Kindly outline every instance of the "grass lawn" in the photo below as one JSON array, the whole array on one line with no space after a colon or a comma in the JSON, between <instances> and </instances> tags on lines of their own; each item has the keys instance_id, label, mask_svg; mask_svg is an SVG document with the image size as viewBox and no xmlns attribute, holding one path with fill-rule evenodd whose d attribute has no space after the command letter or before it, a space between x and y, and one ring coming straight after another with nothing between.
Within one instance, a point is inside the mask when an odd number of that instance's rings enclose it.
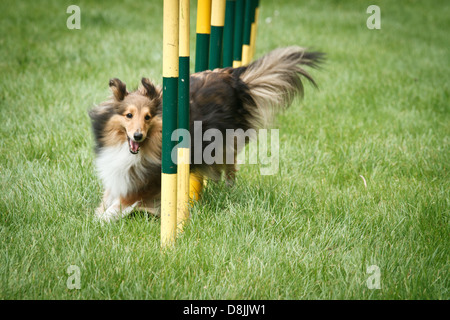
<instances>
[{"instance_id":1,"label":"grass lawn","mask_svg":"<svg viewBox=\"0 0 450 320\"><path fill-rule=\"evenodd\" d=\"M321 70L311 71L321 89L315 90L307 84L304 101L296 100L290 109L278 116L275 127L280 129L280 161L277 175L261 176L257 165L242 165L234 188L209 183L201 201L194 206L190 223L174 249L165 253L160 252L160 219L138 214L113 224L101 225L93 217L93 211L100 201L101 187L94 170L93 140L87 110L109 96L108 80L115 76L135 88L143 75L162 83L162 1L8 1L0 1L0 195L0 299L449 299L450 118L449 97L450 2L446 1L262 1L256 55L260 56L274 48L296 44L327 52L327 62ZM81 7L81 30L66 29L67 7L75 3ZM381 30L368 30L366 8L372 4L381 7ZM70 274L66 271L71 264L79 267L81 289L69 289L66 284ZM373 275L366 268L377 265L380 272L380 289L370 289L366 281ZM194 56L196 3L192 0L191 52Z\"/></svg>"}]
</instances>

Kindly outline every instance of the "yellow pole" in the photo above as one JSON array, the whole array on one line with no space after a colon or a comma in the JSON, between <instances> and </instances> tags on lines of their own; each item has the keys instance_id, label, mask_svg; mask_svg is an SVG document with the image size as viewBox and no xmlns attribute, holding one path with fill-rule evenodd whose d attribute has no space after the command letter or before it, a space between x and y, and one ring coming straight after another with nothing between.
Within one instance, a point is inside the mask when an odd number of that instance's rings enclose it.
<instances>
[{"instance_id":1,"label":"yellow pole","mask_svg":"<svg viewBox=\"0 0 450 320\"><path fill-rule=\"evenodd\" d=\"M171 151L176 144L171 141L172 132L177 128L178 86L178 82L179 66L178 62L179 56L179 7L178 0L164 0L163 15L163 101L162 158L161 199L161 245L163 248L174 245L176 237L177 225L177 169L171 156Z\"/></svg>"},{"instance_id":2,"label":"yellow pole","mask_svg":"<svg viewBox=\"0 0 450 320\"><path fill-rule=\"evenodd\" d=\"M180 0L179 15L179 57L190 57L190 0Z\"/></svg>"},{"instance_id":3,"label":"yellow pole","mask_svg":"<svg viewBox=\"0 0 450 320\"><path fill-rule=\"evenodd\" d=\"M211 26L222 27L224 26L225 18L225 7L226 3L225 0L212 0L211 19Z\"/></svg>"},{"instance_id":4,"label":"yellow pole","mask_svg":"<svg viewBox=\"0 0 450 320\"><path fill-rule=\"evenodd\" d=\"M178 148L178 168L177 205L177 226L179 231L182 231L184 226L189 218L189 197L190 175L190 171L189 158L190 148Z\"/></svg>"},{"instance_id":5,"label":"yellow pole","mask_svg":"<svg viewBox=\"0 0 450 320\"><path fill-rule=\"evenodd\" d=\"M211 20L211 4L212 0L198 0L197 5L197 22L196 33L206 34L210 34Z\"/></svg>"},{"instance_id":6,"label":"yellow pole","mask_svg":"<svg viewBox=\"0 0 450 320\"><path fill-rule=\"evenodd\" d=\"M180 0L179 17L180 21L179 28L179 87L178 128L189 130L189 78L190 52L189 48L190 24L190 0ZM190 166L189 162L190 148L189 144L183 141L178 150L178 168L177 203L177 224L178 232L182 231L184 226L189 218L189 192Z\"/></svg>"}]
</instances>

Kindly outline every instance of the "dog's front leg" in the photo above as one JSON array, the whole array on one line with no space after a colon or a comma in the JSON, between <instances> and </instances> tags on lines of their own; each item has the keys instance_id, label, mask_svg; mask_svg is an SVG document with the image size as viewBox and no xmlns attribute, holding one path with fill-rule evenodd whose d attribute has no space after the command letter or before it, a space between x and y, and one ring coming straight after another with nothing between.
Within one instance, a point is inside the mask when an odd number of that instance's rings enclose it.
<instances>
[{"instance_id":1,"label":"dog's front leg","mask_svg":"<svg viewBox=\"0 0 450 320\"><path fill-rule=\"evenodd\" d=\"M111 204L111 200L109 198L109 191L107 190L106 189L103 195L102 200L99 206L95 211L95 215L98 217L100 217L107 209Z\"/></svg>"},{"instance_id":2,"label":"dog's front leg","mask_svg":"<svg viewBox=\"0 0 450 320\"><path fill-rule=\"evenodd\" d=\"M111 222L116 221L130 214L139 203L139 201L138 201L131 205L127 206L122 206L120 199L116 199L105 211L101 212L97 211L97 218L103 221L107 222Z\"/></svg>"}]
</instances>

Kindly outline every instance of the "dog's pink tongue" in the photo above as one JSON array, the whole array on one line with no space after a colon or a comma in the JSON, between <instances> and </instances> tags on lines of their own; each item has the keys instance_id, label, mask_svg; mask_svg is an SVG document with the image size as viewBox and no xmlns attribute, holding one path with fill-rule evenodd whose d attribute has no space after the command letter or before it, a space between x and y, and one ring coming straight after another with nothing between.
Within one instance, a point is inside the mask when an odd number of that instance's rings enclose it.
<instances>
[{"instance_id":1,"label":"dog's pink tongue","mask_svg":"<svg viewBox=\"0 0 450 320\"><path fill-rule=\"evenodd\" d=\"M140 145L136 142L132 140L130 140L130 146L132 151L136 153L137 151L138 153L139 146Z\"/></svg>"}]
</instances>

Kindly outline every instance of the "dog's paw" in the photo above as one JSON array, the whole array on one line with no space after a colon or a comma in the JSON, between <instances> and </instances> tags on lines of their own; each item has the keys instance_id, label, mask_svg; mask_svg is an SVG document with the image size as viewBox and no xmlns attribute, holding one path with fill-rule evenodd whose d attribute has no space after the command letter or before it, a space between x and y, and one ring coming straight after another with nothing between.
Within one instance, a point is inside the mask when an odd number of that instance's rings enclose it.
<instances>
[{"instance_id":1,"label":"dog's paw","mask_svg":"<svg viewBox=\"0 0 450 320\"><path fill-rule=\"evenodd\" d=\"M116 221L130 214L134 209L140 202L140 201L135 202L134 204L125 208L122 208L119 201L115 201L108 209L102 212L99 211L101 210L97 210L96 214L96 218L102 222L107 222L107 223Z\"/></svg>"}]
</instances>

